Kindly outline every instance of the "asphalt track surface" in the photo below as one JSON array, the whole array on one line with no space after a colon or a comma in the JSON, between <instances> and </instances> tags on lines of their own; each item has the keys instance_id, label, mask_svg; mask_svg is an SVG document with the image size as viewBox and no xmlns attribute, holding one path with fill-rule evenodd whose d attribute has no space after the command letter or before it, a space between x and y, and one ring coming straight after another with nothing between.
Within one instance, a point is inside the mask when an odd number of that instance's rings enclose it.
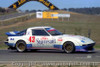
<instances>
[{"instance_id":1,"label":"asphalt track surface","mask_svg":"<svg viewBox=\"0 0 100 67\"><path fill-rule=\"evenodd\" d=\"M84 61L89 62L100 62L100 50L96 50L95 52L91 52L85 53L87 52L83 53L85 52L77 52L69 54L64 53L63 51L53 50L39 50L35 52L33 51L29 51L22 53L20 53L14 50L0 50L0 61L81 61L86 62Z\"/></svg>"}]
</instances>

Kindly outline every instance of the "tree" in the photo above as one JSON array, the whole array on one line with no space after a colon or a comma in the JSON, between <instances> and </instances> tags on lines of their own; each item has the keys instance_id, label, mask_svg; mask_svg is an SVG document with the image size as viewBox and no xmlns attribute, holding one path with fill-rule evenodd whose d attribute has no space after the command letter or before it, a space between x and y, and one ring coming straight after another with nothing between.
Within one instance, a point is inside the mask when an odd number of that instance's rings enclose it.
<instances>
[{"instance_id":1,"label":"tree","mask_svg":"<svg viewBox=\"0 0 100 67\"><path fill-rule=\"evenodd\" d=\"M5 9L0 7L0 12L4 13L6 10Z\"/></svg>"}]
</instances>

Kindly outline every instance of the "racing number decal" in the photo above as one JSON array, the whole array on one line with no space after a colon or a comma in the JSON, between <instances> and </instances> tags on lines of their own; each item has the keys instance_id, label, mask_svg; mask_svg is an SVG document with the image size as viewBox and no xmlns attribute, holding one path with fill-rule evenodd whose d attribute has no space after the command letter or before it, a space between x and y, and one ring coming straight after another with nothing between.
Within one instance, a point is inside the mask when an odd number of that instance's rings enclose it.
<instances>
[{"instance_id":1,"label":"racing number decal","mask_svg":"<svg viewBox=\"0 0 100 67\"><path fill-rule=\"evenodd\" d=\"M35 42L35 36L30 36L29 39L30 42Z\"/></svg>"}]
</instances>

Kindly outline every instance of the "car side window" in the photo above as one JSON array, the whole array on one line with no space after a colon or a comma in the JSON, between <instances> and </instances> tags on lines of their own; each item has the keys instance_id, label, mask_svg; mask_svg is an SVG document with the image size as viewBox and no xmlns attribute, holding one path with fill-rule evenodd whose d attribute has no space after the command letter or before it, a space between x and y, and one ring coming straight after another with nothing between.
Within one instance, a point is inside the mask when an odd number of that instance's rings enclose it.
<instances>
[{"instance_id":1,"label":"car side window","mask_svg":"<svg viewBox=\"0 0 100 67\"><path fill-rule=\"evenodd\" d=\"M32 35L39 36L49 36L49 35L45 30L39 29L33 29L32 31Z\"/></svg>"}]
</instances>

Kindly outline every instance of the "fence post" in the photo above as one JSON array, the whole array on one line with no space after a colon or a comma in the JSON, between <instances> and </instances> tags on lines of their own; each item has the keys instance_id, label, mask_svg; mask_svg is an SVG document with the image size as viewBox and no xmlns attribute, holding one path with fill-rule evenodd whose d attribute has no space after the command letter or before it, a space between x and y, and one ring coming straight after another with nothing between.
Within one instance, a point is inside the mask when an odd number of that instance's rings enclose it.
<instances>
[{"instance_id":1,"label":"fence post","mask_svg":"<svg viewBox=\"0 0 100 67\"><path fill-rule=\"evenodd\" d=\"M91 36L91 29L89 29L88 32L88 38L92 37Z\"/></svg>"}]
</instances>

